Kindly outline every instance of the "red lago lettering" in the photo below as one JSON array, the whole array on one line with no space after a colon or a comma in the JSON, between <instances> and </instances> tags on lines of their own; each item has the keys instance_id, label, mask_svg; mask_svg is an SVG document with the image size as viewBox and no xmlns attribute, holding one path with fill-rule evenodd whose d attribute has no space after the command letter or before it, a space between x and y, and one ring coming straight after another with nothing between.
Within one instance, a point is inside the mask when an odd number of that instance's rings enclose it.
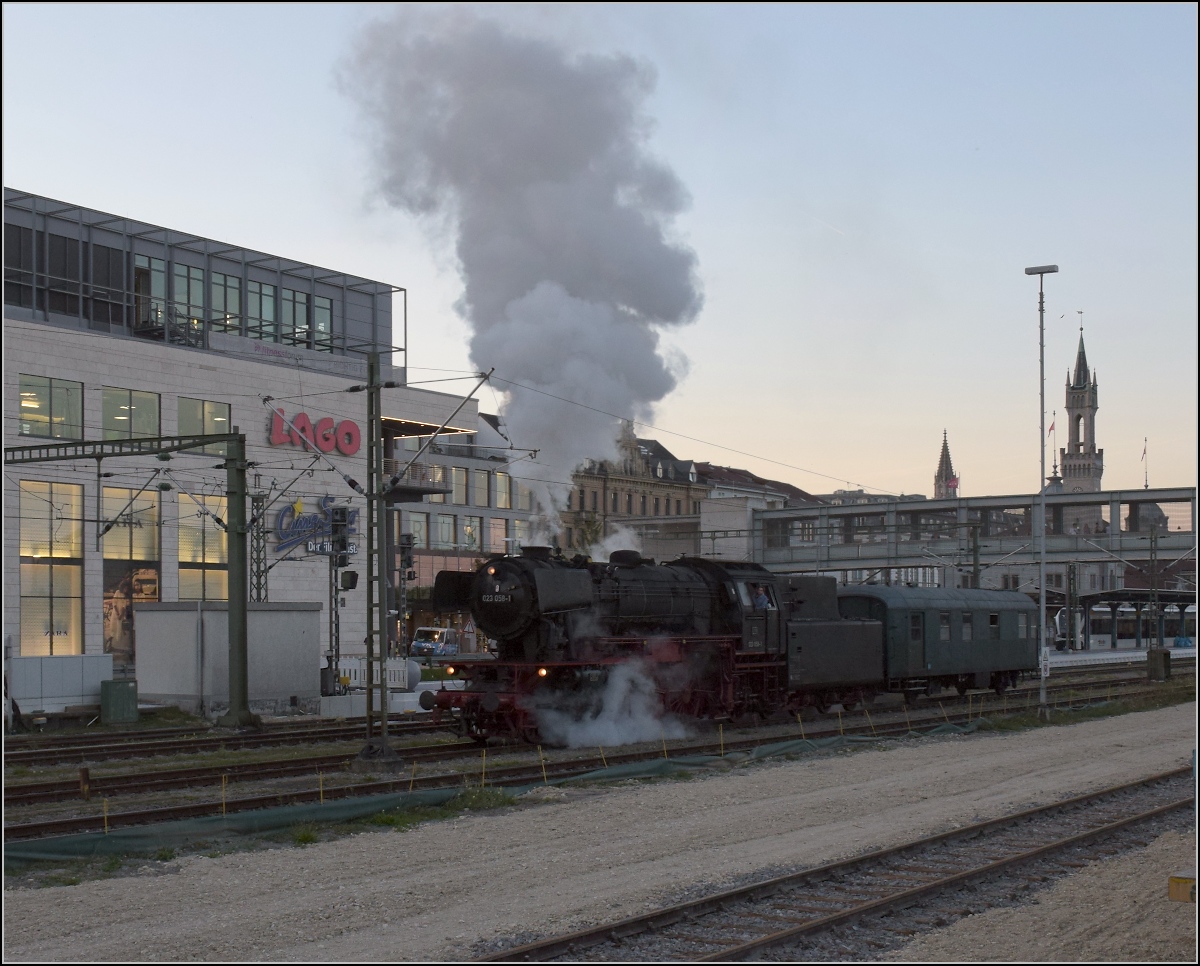
<instances>
[{"instance_id":1,"label":"red lago lettering","mask_svg":"<svg viewBox=\"0 0 1200 966\"><path fill-rule=\"evenodd\" d=\"M361 432L356 423L351 420L336 422L331 416L318 419L315 425L307 413L301 412L288 419L282 409L273 410L268 444L273 446L288 445L300 446L307 450L318 450L323 453L330 453L336 450L344 456L353 456L361 447Z\"/></svg>"}]
</instances>

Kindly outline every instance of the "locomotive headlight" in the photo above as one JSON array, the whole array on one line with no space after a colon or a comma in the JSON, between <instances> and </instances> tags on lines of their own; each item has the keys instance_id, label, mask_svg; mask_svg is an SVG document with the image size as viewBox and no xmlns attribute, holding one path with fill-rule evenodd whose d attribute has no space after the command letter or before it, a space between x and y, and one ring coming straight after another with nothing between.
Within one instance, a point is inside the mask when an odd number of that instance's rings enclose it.
<instances>
[{"instance_id":1,"label":"locomotive headlight","mask_svg":"<svg viewBox=\"0 0 1200 966\"><path fill-rule=\"evenodd\" d=\"M542 667L537 670L538 676L543 678L547 676L548 672L546 668Z\"/></svg>"},{"instance_id":2,"label":"locomotive headlight","mask_svg":"<svg viewBox=\"0 0 1200 966\"><path fill-rule=\"evenodd\" d=\"M490 566L486 569L486 573L490 576L494 576L496 572L496 568L494 566Z\"/></svg>"},{"instance_id":3,"label":"locomotive headlight","mask_svg":"<svg viewBox=\"0 0 1200 966\"><path fill-rule=\"evenodd\" d=\"M446 671L447 676L453 676L456 672L456 668L452 666L447 666Z\"/></svg>"}]
</instances>

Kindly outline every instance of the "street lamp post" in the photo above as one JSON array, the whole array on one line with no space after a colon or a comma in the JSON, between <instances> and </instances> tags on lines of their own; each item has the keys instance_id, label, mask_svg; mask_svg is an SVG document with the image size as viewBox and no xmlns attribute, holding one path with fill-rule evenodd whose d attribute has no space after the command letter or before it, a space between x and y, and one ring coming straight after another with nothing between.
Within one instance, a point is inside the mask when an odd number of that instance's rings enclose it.
<instances>
[{"instance_id":1,"label":"street lamp post","mask_svg":"<svg viewBox=\"0 0 1200 966\"><path fill-rule=\"evenodd\" d=\"M1044 343L1044 275L1059 272L1058 265L1045 265L1025 268L1025 275L1037 275L1039 280L1039 399L1040 431L1039 436L1040 470L1038 490L1039 518L1036 522L1038 529L1039 577L1039 660L1040 670L1039 715L1044 719L1048 717L1046 697L1046 680L1048 673L1048 651L1045 637L1046 627L1046 497L1045 450L1046 429L1045 422Z\"/></svg>"}]
</instances>

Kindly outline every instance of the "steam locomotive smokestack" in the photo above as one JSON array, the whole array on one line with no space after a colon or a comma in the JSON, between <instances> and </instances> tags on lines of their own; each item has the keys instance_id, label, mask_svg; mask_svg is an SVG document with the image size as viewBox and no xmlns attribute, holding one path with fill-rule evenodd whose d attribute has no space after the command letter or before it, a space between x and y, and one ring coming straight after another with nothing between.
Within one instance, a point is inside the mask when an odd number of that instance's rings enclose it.
<instances>
[{"instance_id":1,"label":"steam locomotive smokestack","mask_svg":"<svg viewBox=\"0 0 1200 966\"><path fill-rule=\"evenodd\" d=\"M424 217L436 235L450 228L465 289L456 308L472 327L471 358L479 369L496 367L497 387L507 393L504 415L514 445L540 449L542 464L531 475L550 481L533 487L554 518L565 500L572 471L585 459L615 456L619 416L646 419L687 368L683 357L667 359L659 351L659 330L693 321L702 306L694 253L670 235L676 218L689 201L676 174L647 153L651 125L642 108L655 83L651 68L626 56L579 54L463 11L423 12L405 8L396 17L365 29L342 76L343 87L360 102L370 123L381 194L395 208Z\"/></svg>"}]
</instances>

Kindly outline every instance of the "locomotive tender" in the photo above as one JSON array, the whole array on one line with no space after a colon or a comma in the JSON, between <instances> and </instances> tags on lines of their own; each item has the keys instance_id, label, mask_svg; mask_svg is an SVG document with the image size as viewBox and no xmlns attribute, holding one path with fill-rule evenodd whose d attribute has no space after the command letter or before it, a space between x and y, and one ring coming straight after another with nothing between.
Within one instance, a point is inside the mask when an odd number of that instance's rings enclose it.
<instances>
[{"instance_id":1,"label":"locomotive tender","mask_svg":"<svg viewBox=\"0 0 1200 966\"><path fill-rule=\"evenodd\" d=\"M1037 606L1021 592L862 585L838 589L833 577L774 574L757 564L685 557L658 565L634 551L617 551L605 564L580 556L568 559L546 547L526 547L520 555L494 555L473 573L442 571L436 578L432 604L442 611L469 610L479 631L499 641L497 660L454 663L453 672L464 679L464 688L421 693L421 707L452 717L461 733L480 740L503 733L538 740L538 710L551 707L581 717L596 713L607 680L616 667L635 660L652 680L664 713L724 720L747 714L796 713L808 705L822 712L835 702L849 708L882 692L900 692L910 698L945 687L1005 689L1037 666Z\"/></svg>"}]
</instances>

